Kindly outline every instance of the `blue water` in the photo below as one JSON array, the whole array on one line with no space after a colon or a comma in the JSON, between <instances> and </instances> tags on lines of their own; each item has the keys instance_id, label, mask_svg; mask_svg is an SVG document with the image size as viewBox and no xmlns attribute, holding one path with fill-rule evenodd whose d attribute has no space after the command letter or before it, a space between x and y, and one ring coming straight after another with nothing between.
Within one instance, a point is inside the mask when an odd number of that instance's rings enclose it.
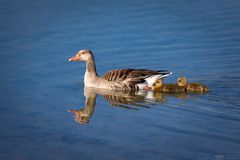
<instances>
[{"instance_id":1,"label":"blue water","mask_svg":"<svg viewBox=\"0 0 240 160\"><path fill-rule=\"evenodd\" d=\"M185 0L180 1L174 0L167 1L147 0L130 1L124 0L119 1L75 0L66 1L62 0L56 1L34 1L0 0L0 129L0 160L80 159L129 160L136 159L140 160L173 159L205 159L209 160L234 158L236 160L240 159L240 60L240 2L236 0L189 1ZM129 68L166 69L174 73L165 81L173 84L180 75L185 75L191 82L200 82L210 87L211 91L205 94L185 94L181 95L145 93L139 96L126 94L117 95L95 91L84 91L83 78L85 70L85 63L70 63L66 61L79 50L85 48L91 49L94 53L97 64L97 69L100 75L112 69ZM84 123L76 120L72 113L66 111L72 109L88 112L88 116ZM85 105L85 98L90 101L90 105Z\"/></svg>"}]
</instances>

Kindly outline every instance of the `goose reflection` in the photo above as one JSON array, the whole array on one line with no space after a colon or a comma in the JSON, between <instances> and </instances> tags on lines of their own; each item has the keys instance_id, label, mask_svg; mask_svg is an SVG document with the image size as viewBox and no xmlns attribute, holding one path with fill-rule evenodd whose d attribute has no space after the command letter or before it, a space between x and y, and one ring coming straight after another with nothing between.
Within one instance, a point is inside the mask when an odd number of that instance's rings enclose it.
<instances>
[{"instance_id":1,"label":"goose reflection","mask_svg":"<svg viewBox=\"0 0 240 160\"><path fill-rule=\"evenodd\" d=\"M88 123L90 119L94 112L96 102L97 94L97 93L92 90L86 89L85 87L84 92L85 100L85 104L84 108L79 109L77 110L73 109L69 109L68 112L72 112L73 113L75 117L75 121L79 123Z\"/></svg>"},{"instance_id":2,"label":"goose reflection","mask_svg":"<svg viewBox=\"0 0 240 160\"><path fill-rule=\"evenodd\" d=\"M84 108L78 109L69 109L68 111L72 113L73 113L76 122L83 124L89 123L90 119L94 112L96 101L97 95L100 95L109 102L111 106L116 107L114 106L119 107L127 109L135 110L139 110L141 108L149 108L153 104L160 103L164 103L168 100L166 100L166 96L173 96L180 99L184 99L188 97L186 93L172 94L168 94L159 92L149 91L117 91L105 90L93 88L89 88L85 87L84 90L85 101L85 105Z\"/></svg>"}]
</instances>

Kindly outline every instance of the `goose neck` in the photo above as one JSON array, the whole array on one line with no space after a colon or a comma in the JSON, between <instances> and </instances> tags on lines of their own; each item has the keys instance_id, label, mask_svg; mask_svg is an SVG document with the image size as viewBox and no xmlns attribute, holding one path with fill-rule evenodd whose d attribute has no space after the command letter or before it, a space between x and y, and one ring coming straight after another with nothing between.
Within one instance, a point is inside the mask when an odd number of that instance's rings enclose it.
<instances>
[{"instance_id":1,"label":"goose neck","mask_svg":"<svg viewBox=\"0 0 240 160\"><path fill-rule=\"evenodd\" d=\"M96 66L94 58L92 58L86 62L86 73L88 77L94 78L98 77L97 70L96 71Z\"/></svg>"}]
</instances>

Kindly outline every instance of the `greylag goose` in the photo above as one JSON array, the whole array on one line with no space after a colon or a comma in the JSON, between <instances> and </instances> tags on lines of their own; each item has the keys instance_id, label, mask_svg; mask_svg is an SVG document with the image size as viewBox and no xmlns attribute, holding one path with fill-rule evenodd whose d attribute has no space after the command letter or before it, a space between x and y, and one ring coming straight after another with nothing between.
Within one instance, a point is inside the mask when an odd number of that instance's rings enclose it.
<instances>
[{"instance_id":1,"label":"greylag goose","mask_svg":"<svg viewBox=\"0 0 240 160\"><path fill-rule=\"evenodd\" d=\"M172 74L172 73L165 70L159 70L137 69L124 69L114 70L110 71L103 76L102 77L98 76L94 57L92 51L85 49L84 50L80 50L76 55L69 59L70 62L75 61L85 61L86 63L86 70L84 78L84 86L89 87L114 90L138 90L147 89L151 88L152 84L158 79L161 79Z\"/></svg>"},{"instance_id":2,"label":"greylag goose","mask_svg":"<svg viewBox=\"0 0 240 160\"><path fill-rule=\"evenodd\" d=\"M175 93L184 92L186 91L186 87L185 86L181 86L177 84L164 84L162 80L160 79L161 80L156 80L156 82L152 85L152 89L153 91L157 91L167 93Z\"/></svg>"},{"instance_id":3,"label":"greylag goose","mask_svg":"<svg viewBox=\"0 0 240 160\"><path fill-rule=\"evenodd\" d=\"M179 86L185 87L187 91L194 92L199 92L203 93L204 92L208 92L210 89L206 86L202 84L198 83L188 83L188 81L186 77L181 76L181 78L180 76L177 80L178 87Z\"/></svg>"}]
</instances>

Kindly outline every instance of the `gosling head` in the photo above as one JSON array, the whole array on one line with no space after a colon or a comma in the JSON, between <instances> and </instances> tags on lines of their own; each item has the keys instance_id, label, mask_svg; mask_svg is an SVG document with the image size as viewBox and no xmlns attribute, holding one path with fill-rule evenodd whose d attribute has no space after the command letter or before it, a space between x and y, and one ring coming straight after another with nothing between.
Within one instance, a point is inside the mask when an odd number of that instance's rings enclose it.
<instances>
[{"instance_id":1,"label":"gosling head","mask_svg":"<svg viewBox=\"0 0 240 160\"><path fill-rule=\"evenodd\" d=\"M76 61L90 61L88 60L93 59L93 55L91 50L86 49L82 49L84 50L80 50L79 53L78 51L76 55L69 59L69 62Z\"/></svg>"},{"instance_id":2,"label":"gosling head","mask_svg":"<svg viewBox=\"0 0 240 160\"><path fill-rule=\"evenodd\" d=\"M159 79L154 82L156 83L153 83L152 87L153 85L153 89L157 89L162 87L163 83L164 82L160 79Z\"/></svg>"},{"instance_id":3,"label":"gosling head","mask_svg":"<svg viewBox=\"0 0 240 160\"><path fill-rule=\"evenodd\" d=\"M157 81L156 79L156 85L157 87L161 87L163 84L163 83L162 79L158 79Z\"/></svg>"},{"instance_id":4,"label":"gosling head","mask_svg":"<svg viewBox=\"0 0 240 160\"><path fill-rule=\"evenodd\" d=\"M178 78L177 81L177 85L180 86L185 86L187 83L188 82L186 77L182 76Z\"/></svg>"}]
</instances>

